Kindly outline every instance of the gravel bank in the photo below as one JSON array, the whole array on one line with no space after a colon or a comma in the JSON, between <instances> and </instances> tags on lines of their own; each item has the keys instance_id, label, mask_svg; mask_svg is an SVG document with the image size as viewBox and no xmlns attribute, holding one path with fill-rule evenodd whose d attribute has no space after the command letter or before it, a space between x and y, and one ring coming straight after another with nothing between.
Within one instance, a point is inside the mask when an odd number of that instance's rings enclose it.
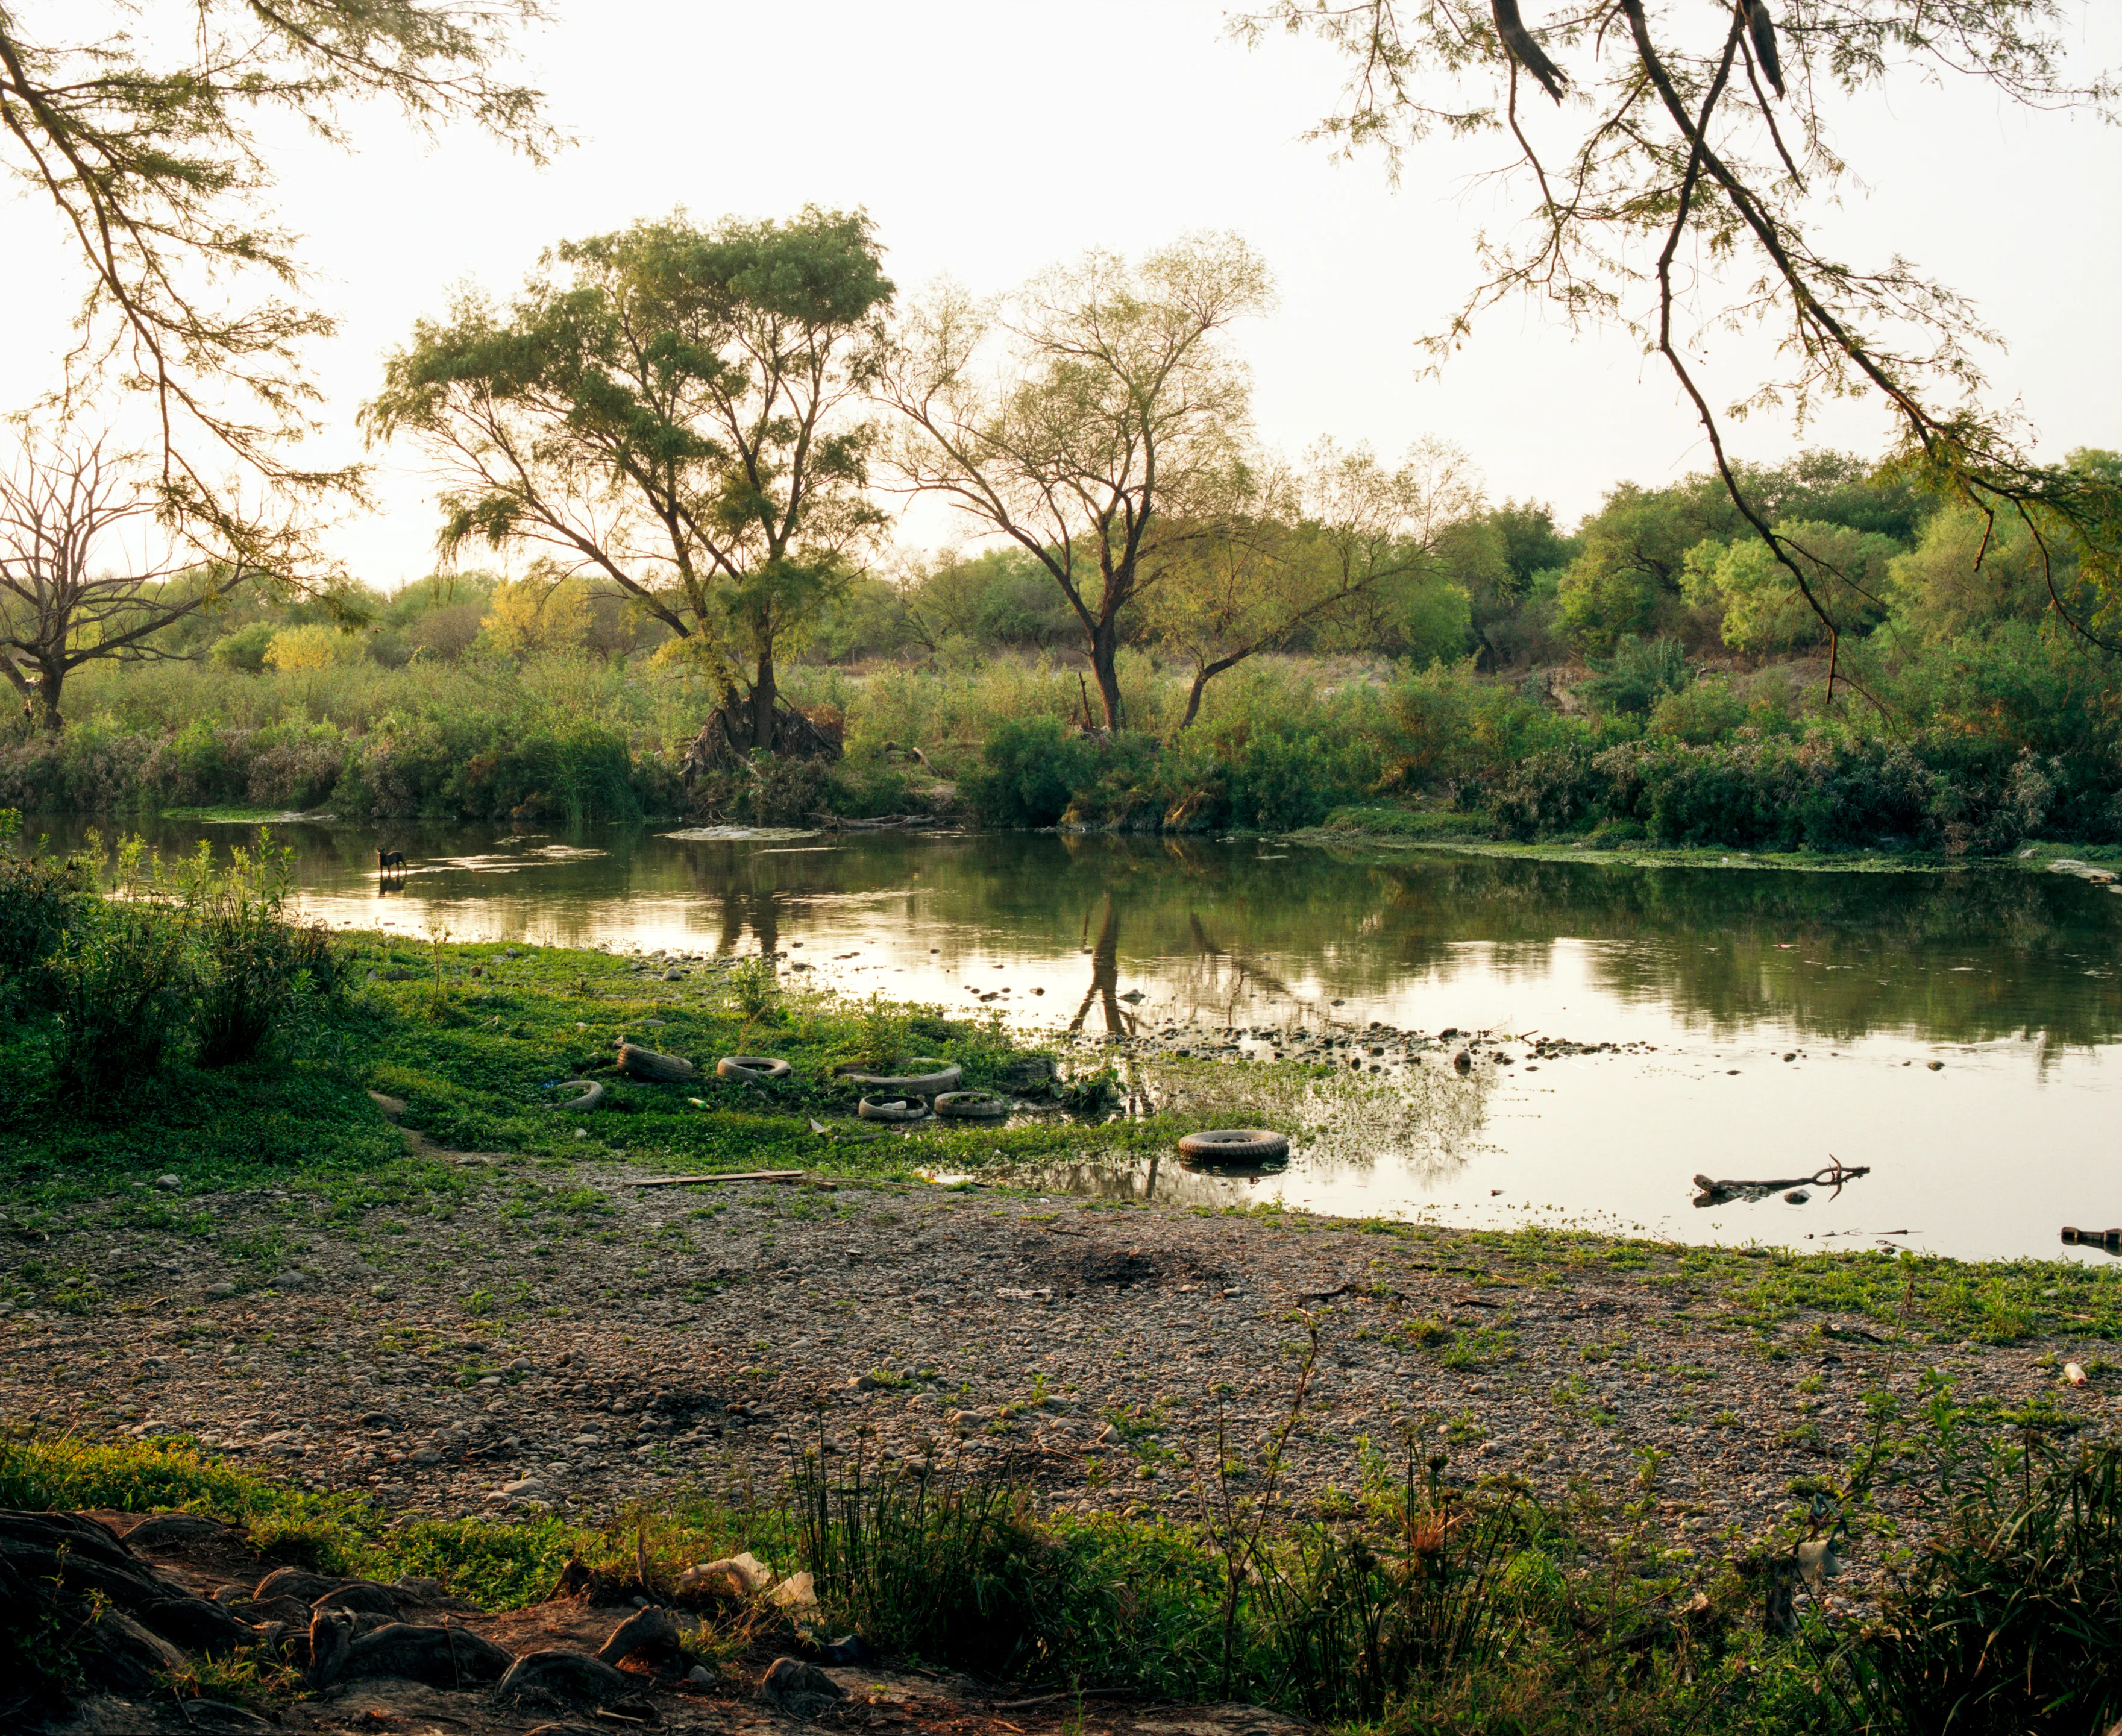
<instances>
[{"instance_id":1,"label":"gravel bank","mask_svg":"<svg viewBox=\"0 0 2122 1736\"><path fill-rule=\"evenodd\" d=\"M386 1503L428 1513L504 1512L537 1502L596 1517L633 1499L773 1487L795 1453L818 1442L914 1458L937 1444L995 1464L1014 1457L1056 1506L1192 1512L1191 1458L1209 1464L1219 1415L1239 1458L1252 1459L1292 1394L1311 1322L1321 1346L1288 1486L1302 1504L1357 1483L1366 1440L1395 1456L1409 1428L1443 1440L1456 1476L1520 1472L1540 1490L1632 1488L1650 1461L1658 1510L1682 1539L1765 1527L1788 1508L1793 1479L1831 1473L1865 1439L1867 1391L1911 1395L1925 1370L1943 1367L1965 1395L2019 1403L2041 1392L2090 1422L2107 1412L2101 1386L2059 1387L2059 1359L2086 1354L2059 1338L2001 1347L1893 1341L1877 1321L1804 1313L1764 1328L1739 1325L1718 1288L1688 1281L1667 1250L1573 1263L1427 1228L1386 1234L1333 1220L1018 1197L979 1189L856 1184L637 1189L644 1172L468 1156L472 1188L449 1217L370 1211L351 1228L303 1230L322 1210L298 1189L194 1199L212 1230L185 1238L80 1228L35 1250L42 1261L77 1268L103 1298L86 1316L20 1313L7 1319L0 1413L86 1435L180 1431L305 1483L369 1490ZM232 1294L228 1253L278 1237L287 1262L265 1287Z\"/></svg>"}]
</instances>

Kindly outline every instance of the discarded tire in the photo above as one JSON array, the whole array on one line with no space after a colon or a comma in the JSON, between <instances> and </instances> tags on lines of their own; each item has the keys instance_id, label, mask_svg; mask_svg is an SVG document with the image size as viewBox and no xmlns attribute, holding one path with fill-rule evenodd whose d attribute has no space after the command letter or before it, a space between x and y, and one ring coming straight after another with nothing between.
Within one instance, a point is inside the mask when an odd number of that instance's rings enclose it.
<instances>
[{"instance_id":1,"label":"discarded tire","mask_svg":"<svg viewBox=\"0 0 2122 1736\"><path fill-rule=\"evenodd\" d=\"M907 1071L887 1075L861 1070L858 1066L844 1069L841 1076L853 1083L871 1088L886 1096L917 1096L926 1098L955 1090L962 1083L962 1070L958 1065L937 1058L909 1057L899 1065Z\"/></svg>"},{"instance_id":2,"label":"discarded tire","mask_svg":"<svg viewBox=\"0 0 2122 1736\"><path fill-rule=\"evenodd\" d=\"M936 1115L942 1117L974 1120L996 1120L1007 1118L1012 1110L1010 1101L995 1093L982 1090L970 1090L942 1093L933 1099L932 1107Z\"/></svg>"},{"instance_id":3,"label":"discarded tire","mask_svg":"<svg viewBox=\"0 0 2122 1736\"><path fill-rule=\"evenodd\" d=\"M928 1112L927 1106L917 1099L862 1097L858 1102L858 1115L862 1120L890 1123L911 1122L925 1119Z\"/></svg>"},{"instance_id":4,"label":"discarded tire","mask_svg":"<svg viewBox=\"0 0 2122 1736\"><path fill-rule=\"evenodd\" d=\"M592 1080L581 1083L587 1086L581 1095L546 1107L559 1111L587 1111L595 1110L601 1104L606 1095L606 1088L602 1083Z\"/></svg>"},{"instance_id":5,"label":"discarded tire","mask_svg":"<svg viewBox=\"0 0 2122 1736\"><path fill-rule=\"evenodd\" d=\"M717 1075L723 1079L745 1083L759 1083L789 1078L792 1072L790 1063L777 1059L746 1055L722 1057L716 1063Z\"/></svg>"},{"instance_id":6,"label":"discarded tire","mask_svg":"<svg viewBox=\"0 0 2122 1736\"><path fill-rule=\"evenodd\" d=\"M616 1051L619 1068L635 1079L654 1083L682 1083L695 1077L696 1069L691 1062L680 1057L662 1054L623 1041Z\"/></svg>"},{"instance_id":7,"label":"discarded tire","mask_svg":"<svg viewBox=\"0 0 2122 1736\"><path fill-rule=\"evenodd\" d=\"M1180 1155L1201 1162L1233 1165L1255 1166L1287 1160L1289 1149L1288 1138L1269 1130L1252 1129L1204 1130L1183 1136L1179 1142Z\"/></svg>"}]
</instances>

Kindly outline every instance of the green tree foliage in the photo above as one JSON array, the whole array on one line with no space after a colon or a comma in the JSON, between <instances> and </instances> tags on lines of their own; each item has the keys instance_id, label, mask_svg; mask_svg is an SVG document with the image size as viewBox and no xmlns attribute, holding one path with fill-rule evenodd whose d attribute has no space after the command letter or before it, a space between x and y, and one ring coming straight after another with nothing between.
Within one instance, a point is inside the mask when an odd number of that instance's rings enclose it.
<instances>
[{"instance_id":1,"label":"green tree foliage","mask_svg":"<svg viewBox=\"0 0 2122 1736\"><path fill-rule=\"evenodd\" d=\"M1811 587L1806 558L1774 526L1830 517L1775 498L1735 461L1694 360L1729 337L1769 335L1779 364L1741 389L1734 414L1774 407L1804 421L1825 400L1875 396L1895 419L1903 475L1984 515L2041 515L2052 526L2045 565L2062 549L2102 595L2122 577L2122 475L2033 459L2013 412L1987 405L1978 352L1992 339L1965 298L1900 258L1853 263L1825 235L1843 192L1863 170L1835 144L1835 105L1888 101L1905 82L1973 80L1976 95L2115 118L2122 87L2073 70L2078 12L2059 0L1838 0L1831 7L1691 6L1652 0L1554 12L1528 32L1514 7L1466 0L1400 6L1391 0L1276 0L1241 27L1257 36L1273 26L1325 40L1348 68L1343 105L1318 130L1343 147L1380 147L1394 166L1433 135L1497 143L1498 183L1522 189L1523 218L1484 228L1474 286L1428 347L1440 358L1464 344L1483 314L1521 297L1543 302L1573 327L1619 321L1664 362L1699 421L1733 523L1679 542L1631 496L1610 500L1562 592L1571 631L1590 648L1604 649L1618 633L1674 632L1680 558L1703 534L1760 540L1835 645L1846 624ZM2059 590L2050 604L2083 632L2100 629ZM1880 522L1851 527L1905 539L1911 526Z\"/></svg>"},{"instance_id":2,"label":"green tree foliage","mask_svg":"<svg viewBox=\"0 0 2122 1736\"><path fill-rule=\"evenodd\" d=\"M1587 651L1606 652L1622 637L1682 634L1696 625L1690 620L1681 585L1690 551L1705 540L1724 540L1742 526L1738 514L1714 478L1698 476L1675 487L1653 490L1625 482L1608 493L1600 511L1587 521L1579 535L1584 547L1559 581L1561 624L1573 641Z\"/></svg>"},{"instance_id":3,"label":"green tree foliage","mask_svg":"<svg viewBox=\"0 0 2122 1736\"><path fill-rule=\"evenodd\" d=\"M885 522L866 489L874 430L854 408L875 379L884 311L894 293L867 217L807 208L788 222L727 221L709 231L675 218L557 247L510 309L463 297L443 324L424 322L386 366L385 389L363 413L372 438L411 437L449 475L442 544L450 555L474 543L538 549L564 571L596 576L636 601L675 635L676 652L703 660L720 688L731 739L766 748L775 745L779 657L797 648L851 580L854 559Z\"/></svg>"},{"instance_id":4,"label":"green tree foliage","mask_svg":"<svg viewBox=\"0 0 2122 1736\"><path fill-rule=\"evenodd\" d=\"M1196 236L1132 264L1101 252L1038 277L1005 305L984 306L954 283L936 285L905 313L881 380L881 393L903 418L894 461L909 489L949 499L988 533L1007 539L1042 563L1077 620L1110 728L1124 722L1116 660L1129 617L1194 533L1221 523L1241 493L1250 415L1250 381L1224 337L1233 322L1269 305L1272 289L1265 266L1236 236Z\"/></svg>"},{"instance_id":5,"label":"green tree foliage","mask_svg":"<svg viewBox=\"0 0 2122 1736\"><path fill-rule=\"evenodd\" d=\"M909 576L900 590L910 633L926 650L936 653L954 639L961 643L1045 650L1080 637L1080 624L1064 596L1054 584L1044 556L1014 546L987 550L970 558L949 550Z\"/></svg>"},{"instance_id":6,"label":"green tree foliage","mask_svg":"<svg viewBox=\"0 0 2122 1736\"><path fill-rule=\"evenodd\" d=\"M1764 543L1751 538L1724 545L1705 541L1688 551L1680 579L1680 590L1690 603L1720 611L1720 633L1727 646L1755 654L1791 653L1821 646L1829 638L1826 627ZM1903 546L1887 535L1814 521L1781 521L1775 527L1788 552L1806 573L1815 597L1822 601L1845 634L1867 634L1886 617L1893 591L1891 573Z\"/></svg>"}]
</instances>

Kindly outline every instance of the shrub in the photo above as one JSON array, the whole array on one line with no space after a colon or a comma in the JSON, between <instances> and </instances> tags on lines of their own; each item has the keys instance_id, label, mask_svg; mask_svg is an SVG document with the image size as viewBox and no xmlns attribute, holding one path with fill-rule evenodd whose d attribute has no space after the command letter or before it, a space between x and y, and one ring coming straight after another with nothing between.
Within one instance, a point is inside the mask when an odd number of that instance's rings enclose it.
<instances>
[{"instance_id":1,"label":"shrub","mask_svg":"<svg viewBox=\"0 0 2122 1736\"><path fill-rule=\"evenodd\" d=\"M109 1101L117 1087L155 1072L185 1031L190 1011L190 959L181 927L161 905L143 897L104 899L80 921L70 926L45 967L58 1028L53 1055L54 1072L62 1088L86 1104Z\"/></svg>"},{"instance_id":2,"label":"shrub","mask_svg":"<svg viewBox=\"0 0 2122 1736\"><path fill-rule=\"evenodd\" d=\"M980 768L961 783L961 793L975 815L985 824L1013 827L1043 827L1058 825L1077 792L1088 789L1093 781L1096 756L1091 739L1071 731L1059 718L1037 717L1005 721L994 728L984 746Z\"/></svg>"},{"instance_id":3,"label":"shrub","mask_svg":"<svg viewBox=\"0 0 2122 1736\"><path fill-rule=\"evenodd\" d=\"M1919 1510L1929 1536L1889 1579L1877 1623L1867 1623L1833 1657L1853 1701L1851 1722L1876 1733L1958 1731L1970 1736L2018 1736L2026 1732L2106 1731L2122 1711L2122 1677L2113 1667L2122 1649L2122 1447L2110 1439L2074 1449L2049 1443L2031 1420L2019 1443L1977 1450L1951 1425L1930 1430L1914 1471L1895 1478Z\"/></svg>"},{"instance_id":4,"label":"shrub","mask_svg":"<svg viewBox=\"0 0 2122 1736\"><path fill-rule=\"evenodd\" d=\"M199 1065L214 1069L253 1058L302 1009L337 988L334 950L329 929L320 924L292 924L285 910L292 889L292 850L273 849L262 828L255 852L236 847L229 868L218 873L211 866L204 845L184 876L181 918L194 948L192 1027Z\"/></svg>"},{"instance_id":5,"label":"shrub","mask_svg":"<svg viewBox=\"0 0 2122 1736\"><path fill-rule=\"evenodd\" d=\"M1643 640L1625 634L1617 643L1611 657L1588 659L1595 674L1578 686L1577 694L1589 705L1601 712L1634 716L1649 714L1659 698L1683 690L1692 680L1684 648L1677 639L1662 638Z\"/></svg>"},{"instance_id":6,"label":"shrub","mask_svg":"<svg viewBox=\"0 0 2122 1736\"><path fill-rule=\"evenodd\" d=\"M1727 739L1749 721L1749 708L1732 682L1726 679L1705 677L1659 697L1651 707L1646 733L1652 737L1675 738L1699 746Z\"/></svg>"},{"instance_id":7,"label":"shrub","mask_svg":"<svg viewBox=\"0 0 2122 1736\"><path fill-rule=\"evenodd\" d=\"M20 853L13 845L21 822L19 812L0 809L0 994L8 1004L34 996L42 985L31 986L38 968L91 905L92 886L86 863L76 858L58 859Z\"/></svg>"},{"instance_id":8,"label":"shrub","mask_svg":"<svg viewBox=\"0 0 2122 1736\"><path fill-rule=\"evenodd\" d=\"M1603 812L1608 786L1587 747L1579 745L1537 751L1510 768L1490 805L1493 829L1498 837L1525 840L1582 827L1597 819Z\"/></svg>"}]
</instances>

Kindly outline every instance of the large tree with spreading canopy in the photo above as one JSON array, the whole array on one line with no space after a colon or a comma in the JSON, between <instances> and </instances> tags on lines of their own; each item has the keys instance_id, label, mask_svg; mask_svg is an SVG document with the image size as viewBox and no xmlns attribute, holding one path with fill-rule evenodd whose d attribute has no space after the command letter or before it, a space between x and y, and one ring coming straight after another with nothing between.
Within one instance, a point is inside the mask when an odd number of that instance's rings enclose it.
<instances>
[{"instance_id":1,"label":"large tree with spreading canopy","mask_svg":"<svg viewBox=\"0 0 2122 1736\"><path fill-rule=\"evenodd\" d=\"M557 247L510 307L470 294L387 361L384 390L363 413L373 438L408 436L437 464L445 480L441 548L450 559L472 543L534 553L554 578L587 574L629 596L675 634L675 654L702 658L722 693L725 741L739 748L776 748L795 723L778 703L778 659L799 643L851 579L858 554L886 522L866 491L874 429L860 409L876 373L884 314L894 293L867 216L807 208L786 222L730 220L705 231L678 217Z\"/></svg>"}]
</instances>

